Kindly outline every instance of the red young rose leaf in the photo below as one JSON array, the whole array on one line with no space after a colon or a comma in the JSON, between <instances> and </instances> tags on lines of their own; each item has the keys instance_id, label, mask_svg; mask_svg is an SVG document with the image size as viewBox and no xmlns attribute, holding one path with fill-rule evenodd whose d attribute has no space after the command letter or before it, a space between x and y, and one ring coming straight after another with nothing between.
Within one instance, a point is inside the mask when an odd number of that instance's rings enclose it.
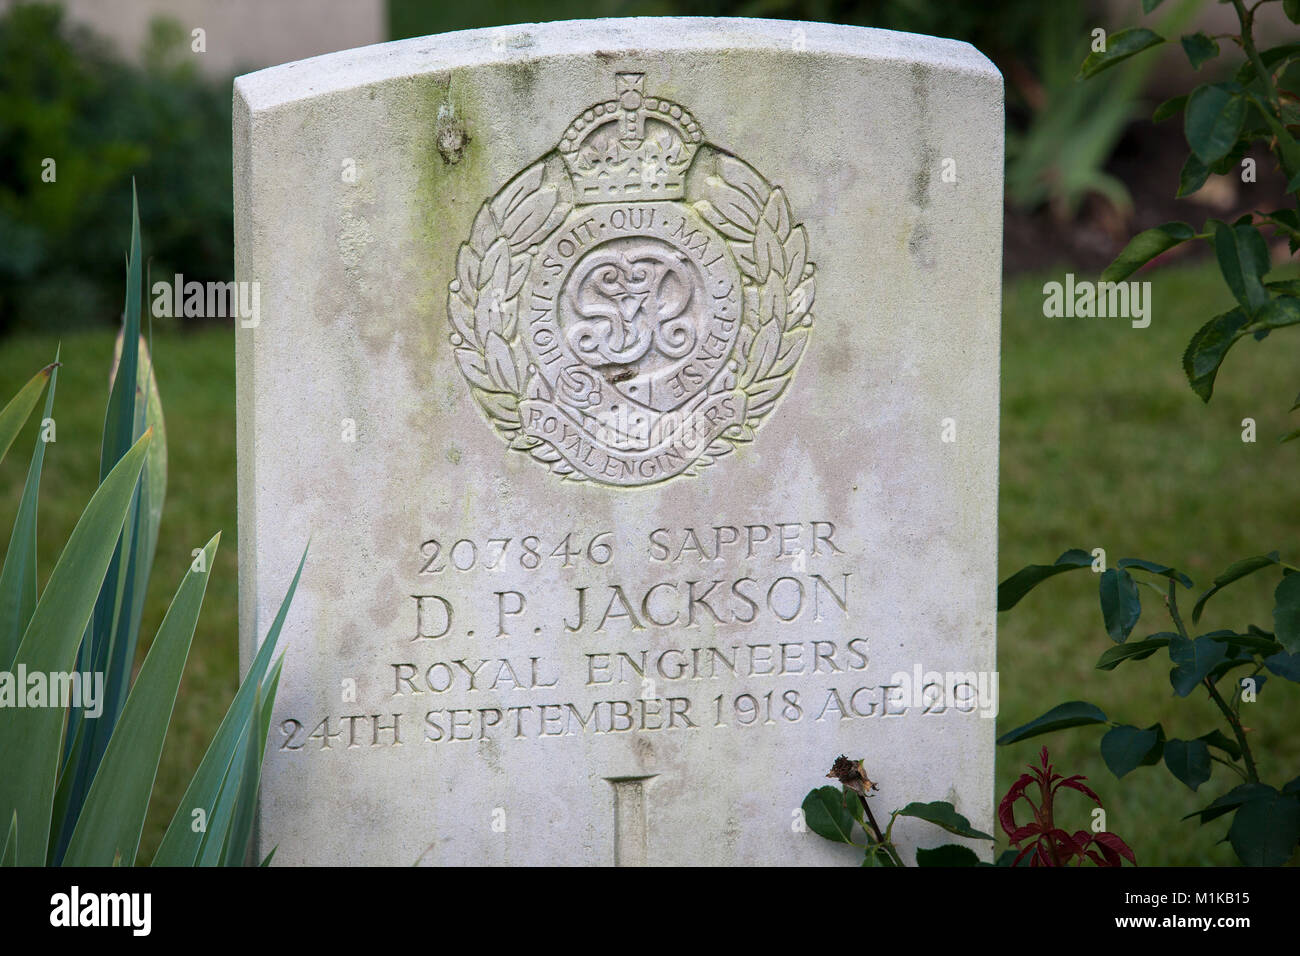
<instances>
[{"instance_id":1,"label":"red young rose leaf","mask_svg":"<svg viewBox=\"0 0 1300 956\"><path fill-rule=\"evenodd\" d=\"M1092 833L1087 830L1068 831L1053 825L1054 798L1062 787L1085 794L1098 806L1103 806L1100 797L1081 781L1087 778L1079 774L1063 778L1050 763L1047 748L1043 746L1039 755L1039 766L1028 766L1030 773L1024 774L1010 787L998 805L998 819L1012 846L1019 851L1012 864L1017 867L1027 858L1030 866L1062 866L1089 861L1098 866L1118 867L1126 859L1135 864L1135 854L1120 837L1110 832ZM1016 804L1022 799L1030 805L1033 821L1020 826L1015 819ZM1031 784L1038 785L1039 801L1036 806L1026 791Z\"/></svg>"},{"instance_id":2,"label":"red young rose leaf","mask_svg":"<svg viewBox=\"0 0 1300 956\"><path fill-rule=\"evenodd\" d=\"M1098 844L1113 851L1136 865L1135 854L1122 838L1108 830L1093 835L1093 841Z\"/></svg>"},{"instance_id":3,"label":"red young rose leaf","mask_svg":"<svg viewBox=\"0 0 1300 956\"><path fill-rule=\"evenodd\" d=\"M1080 775L1075 775L1064 779L1057 783L1055 789L1066 787L1075 790L1084 794L1093 800L1098 806L1102 806L1102 801L1096 793L1080 781L1087 778Z\"/></svg>"}]
</instances>

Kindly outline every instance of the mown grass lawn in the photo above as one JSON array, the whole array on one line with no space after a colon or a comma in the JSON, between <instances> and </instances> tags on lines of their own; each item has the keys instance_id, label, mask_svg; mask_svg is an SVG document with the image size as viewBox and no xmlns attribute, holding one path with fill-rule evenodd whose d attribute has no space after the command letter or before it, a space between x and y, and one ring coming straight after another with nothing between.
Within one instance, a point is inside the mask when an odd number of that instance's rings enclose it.
<instances>
[{"instance_id":1,"label":"mown grass lawn","mask_svg":"<svg viewBox=\"0 0 1300 956\"><path fill-rule=\"evenodd\" d=\"M1300 472L1300 442L1278 447L1276 439L1297 424L1286 415L1298 387L1295 333L1239 344L1224 366L1214 401L1206 407L1187 387L1178 361L1187 339L1206 317L1227 307L1227 296L1211 266L1186 266L1155 273L1153 324L1141 331L1115 319L1044 319L1041 278L1017 280L1006 287L1003 327L1001 483L999 580L1030 563L1049 563L1067 548L1105 548L1110 563L1130 555L1179 566L1198 583L1183 607L1189 620L1194 596L1232 560L1277 548L1295 558L1300 521L1296 477ZM156 786L140 858L147 863L237 684L237 632L233 342L230 330L214 329L191 334L158 334L154 349L168 429L169 477L166 507L141 640L142 656L195 549L219 529L223 536ZM1000 619L1001 733L1066 700L1090 700L1120 722L1142 726L1161 721L1169 737L1194 738L1222 723L1203 693L1174 699L1162 654L1103 673L1093 665L1110 643L1101 625L1095 577L1086 570L1049 581ZM1085 774L1106 802L1109 827L1133 845L1142 864L1230 864L1236 859L1222 839L1226 818L1201 828L1179 819L1238 782L1224 767L1195 795L1160 767L1143 768L1117 782L1097 754L1102 729L1087 728L1040 738L998 750L997 792L1003 793L1044 742L1062 771ZM40 516L42 581L95 486L112 335L104 331L64 337L56 415L57 442L47 455ZM1300 690L1274 677L1244 713L1264 779L1279 784L1300 774ZM1274 573L1263 572L1216 597L1196 632L1255 623L1270 629ZM53 336L0 341L0 394L9 395L55 353ZM32 424L0 466L0 521L7 530L18 500L35 429ZM1133 637L1170 628L1155 594L1143 588L1144 613ZM1089 805L1080 797L1062 810L1072 829L1089 825ZM1255 419L1259 441L1242 443L1242 419ZM887 780L888 767L871 767L873 776Z\"/></svg>"},{"instance_id":2,"label":"mown grass lawn","mask_svg":"<svg viewBox=\"0 0 1300 956\"><path fill-rule=\"evenodd\" d=\"M1231 561L1276 549L1298 558L1300 442L1278 446L1277 439L1297 425L1287 413L1300 386L1295 359L1300 342L1286 330L1259 343L1245 339L1227 356L1212 402L1205 406L1186 384L1179 360L1190 336L1207 318L1231 307L1217 270L1207 265L1163 270L1152 275L1154 310L1151 327L1137 330L1121 319L1044 319L1041 281L1017 281L1005 289L1003 325L999 581L1030 563L1050 563L1067 548L1105 548L1109 565L1124 557L1140 557L1179 567L1197 583L1179 603L1189 629L1194 600ZM999 665L1002 693L999 734L1029 720L1059 702L1084 699L1101 707L1113 720L1142 727L1161 721L1168 737L1190 739L1225 724L1204 692L1175 699L1168 680L1169 658L1162 654L1106 672L1094 669L1097 658L1112 645L1102 626L1096 576L1082 569L1048 581L999 620ZM1084 773L1106 803L1108 828L1127 839L1143 864L1233 864L1236 858L1223 839L1228 817L1201 827L1180 818L1241 781L1216 763L1212 779L1193 793L1160 766L1140 768L1117 781L1097 754L1103 727L1058 732L998 749L998 793L1004 792L1045 742L1063 773ZM1263 780L1279 785L1300 774L1299 688L1274 676L1242 711ZM1272 631L1272 593L1279 575L1272 570L1244 580L1214 598L1192 635L1253 623ZM1142 587L1143 614L1132 639L1173 629L1157 595ZM1076 815L1057 819L1074 830L1089 825L1087 798L1076 797ZM1256 421L1257 442L1241 441L1245 418Z\"/></svg>"}]
</instances>

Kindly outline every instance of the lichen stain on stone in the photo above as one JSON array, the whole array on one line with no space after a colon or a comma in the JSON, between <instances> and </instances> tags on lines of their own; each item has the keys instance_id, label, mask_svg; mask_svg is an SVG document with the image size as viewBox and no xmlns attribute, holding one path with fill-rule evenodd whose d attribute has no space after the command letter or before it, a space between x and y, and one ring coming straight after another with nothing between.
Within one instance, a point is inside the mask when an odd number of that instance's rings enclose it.
<instances>
[{"instance_id":1,"label":"lichen stain on stone","mask_svg":"<svg viewBox=\"0 0 1300 956\"><path fill-rule=\"evenodd\" d=\"M935 150L927 143L923 143L921 147L918 167L914 174L910 199L912 203L923 209L929 206L930 198L930 185L937 171Z\"/></svg>"},{"instance_id":2,"label":"lichen stain on stone","mask_svg":"<svg viewBox=\"0 0 1300 956\"><path fill-rule=\"evenodd\" d=\"M454 367L449 343L448 284L455 276L457 251L481 202L492 192L480 142L473 142L466 131L458 162L450 162L442 150L444 128L457 126L468 132L477 114L474 99L474 71L444 71L413 77L394 92L389 108L392 115L408 118L407 135L400 144L414 175L416 186L412 204L412 223L415 230L394 268L409 279L407 306L420 319L404 354L414 382L429 395L434 404L449 410L458 407L462 398L450 378L443 388L442 377ZM410 409L403 418L410 427L428 428L430 408Z\"/></svg>"},{"instance_id":3,"label":"lichen stain on stone","mask_svg":"<svg viewBox=\"0 0 1300 956\"><path fill-rule=\"evenodd\" d=\"M934 270L935 260L933 249L933 236L928 224L923 221L918 221L913 228L907 242L908 250L918 267L926 271Z\"/></svg>"},{"instance_id":4,"label":"lichen stain on stone","mask_svg":"<svg viewBox=\"0 0 1300 956\"><path fill-rule=\"evenodd\" d=\"M391 596L400 589L392 572L383 575L381 579L377 582L372 592L372 598L367 607L370 623L376 629L382 629L393 626L398 616L397 608Z\"/></svg>"},{"instance_id":5,"label":"lichen stain on stone","mask_svg":"<svg viewBox=\"0 0 1300 956\"><path fill-rule=\"evenodd\" d=\"M922 208L928 207L930 200L930 188L933 178L937 173L935 151L929 142L926 132L929 126L928 92L930 84L928 69L920 63L911 65L912 92L915 103L913 115L918 119L917 137L921 142L918 167L913 175L910 202Z\"/></svg>"},{"instance_id":6,"label":"lichen stain on stone","mask_svg":"<svg viewBox=\"0 0 1300 956\"><path fill-rule=\"evenodd\" d=\"M521 100L532 97L536 86L540 61L536 59L523 59L515 61L504 61L498 64L498 68L503 69L507 75L516 100Z\"/></svg>"},{"instance_id":7,"label":"lichen stain on stone","mask_svg":"<svg viewBox=\"0 0 1300 956\"><path fill-rule=\"evenodd\" d=\"M919 114L923 114L926 109L926 101L930 84L929 77L929 71L925 64L917 62L910 65L909 69L912 79L912 90L914 97L917 101L916 106Z\"/></svg>"},{"instance_id":8,"label":"lichen stain on stone","mask_svg":"<svg viewBox=\"0 0 1300 956\"><path fill-rule=\"evenodd\" d=\"M456 113L454 106L448 102L439 106L435 128L436 147L446 165L454 165L459 163L471 139L464 122Z\"/></svg>"}]
</instances>

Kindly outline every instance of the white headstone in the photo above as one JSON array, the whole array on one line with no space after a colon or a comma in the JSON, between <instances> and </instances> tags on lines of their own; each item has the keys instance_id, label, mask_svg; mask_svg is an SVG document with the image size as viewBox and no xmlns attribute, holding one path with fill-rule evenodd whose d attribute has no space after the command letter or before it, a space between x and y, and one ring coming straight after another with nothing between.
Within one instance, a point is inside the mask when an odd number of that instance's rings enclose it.
<instances>
[{"instance_id":1,"label":"white headstone","mask_svg":"<svg viewBox=\"0 0 1300 956\"><path fill-rule=\"evenodd\" d=\"M865 29L786 21L665 19L568 22L463 32L348 51L240 77L234 91L237 278L257 285L260 314L238 328L241 649L245 664L269 625L308 535L312 548L282 640L287 654L266 755L260 839L277 863L726 864L857 862L859 857L801 828L798 807L840 754L866 759L879 817L909 801L949 800L982 829L992 830L1002 140L1002 78L979 52L958 42ZM899 821L902 852L950 839L919 821Z\"/></svg>"}]
</instances>

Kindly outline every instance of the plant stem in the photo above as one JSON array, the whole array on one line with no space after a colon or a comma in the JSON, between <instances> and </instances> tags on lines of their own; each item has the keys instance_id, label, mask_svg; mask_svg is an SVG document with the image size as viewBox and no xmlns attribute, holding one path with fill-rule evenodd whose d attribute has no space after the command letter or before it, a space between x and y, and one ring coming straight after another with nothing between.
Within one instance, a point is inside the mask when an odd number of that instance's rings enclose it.
<instances>
[{"instance_id":1,"label":"plant stem","mask_svg":"<svg viewBox=\"0 0 1300 956\"><path fill-rule=\"evenodd\" d=\"M1177 606L1176 591L1176 582L1171 578L1168 587L1168 592L1165 600L1166 606L1172 621L1181 637L1187 640L1190 640Z\"/></svg>"},{"instance_id":2,"label":"plant stem","mask_svg":"<svg viewBox=\"0 0 1300 956\"><path fill-rule=\"evenodd\" d=\"M885 836L877 823L867 800L862 794L855 792L864 810L867 823L878 845L883 846L898 867L904 867L903 863L892 843L886 840Z\"/></svg>"},{"instance_id":3,"label":"plant stem","mask_svg":"<svg viewBox=\"0 0 1300 956\"><path fill-rule=\"evenodd\" d=\"M1270 75L1264 65L1253 40L1253 26L1255 7L1247 10L1242 0L1232 0L1240 22L1242 47L1255 69L1270 103L1280 116L1280 101Z\"/></svg>"},{"instance_id":4,"label":"plant stem","mask_svg":"<svg viewBox=\"0 0 1300 956\"><path fill-rule=\"evenodd\" d=\"M1212 699L1219 708L1231 726L1242 752L1243 759L1246 765L1247 781L1258 784L1259 778L1255 763L1240 720L1228 705L1208 676L1203 681Z\"/></svg>"},{"instance_id":5,"label":"plant stem","mask_svg":"<svg viewBox=\"0 0 1300 956\"><path fill-rule=\"evenodd\" d=\"M1201 681L1207 689L1211 698L1219 708L1231 727L1241 749L1246 768L1248 782L1258 783L1259 779L1252 754L1239 718L1223 698L1208 675ZM1183 640L1190 640L1177 607L1176 592L1176 583L1171 578L1166 603L1171 619ZM1233 0L1239 7L1241 0Z\"/></svg>"},{"instance_id":6,"label":"plant stem","mask_svg":"<svg viewBox=\"0 0 1300 956\"><path fill-rule=\"evenodd\" d=\"M1209 756L1212 761L1218 762L1229 768L1240 776L1244 780L1248 780L1244 771L1234 763L1228 760L1219 757L1211 753Z\"/></svg>"},{"instance_id":7,"label":"plant stem","mask_svg":"<svg viewBox=\"0 0 1300 956\"><path fill-rule=\"evenodd\" d=\"M1051 781L1049 777L1045 784L1041 778L1038 782L1041 796L1041 813L1035 811L1035 816L1041 820L1042 832L1050 834L1055 830L1054 818L1053 794L1051 788ZM1060 859L1057 842L1054 838L1049 838L1047 844L1051 867L1058 867L1063 865Z\"/></svg>"}]
</instances>

